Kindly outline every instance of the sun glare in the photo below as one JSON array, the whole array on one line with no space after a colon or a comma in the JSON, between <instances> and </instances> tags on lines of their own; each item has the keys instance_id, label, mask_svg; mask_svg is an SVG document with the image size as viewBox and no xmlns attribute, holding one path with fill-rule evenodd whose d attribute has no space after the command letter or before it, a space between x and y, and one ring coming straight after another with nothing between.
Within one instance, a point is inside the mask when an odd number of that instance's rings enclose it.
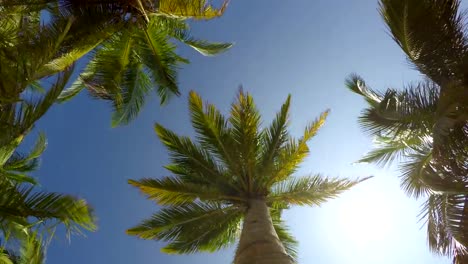
<instances>
[{"instance_id":1,"label":"sun glare","mask_svg":"<svg viewBox=\"0 0 468 264\"><path fill-rule=\"evenodd\" d=\"M344 200L339 212L339 221L342 228L342 233L345 234L349 241L353 243L363 244L367 245L371 243L386 241L385 240L390 236L394 226L392 204L385 194L377 192L370 193L368 192L354 192L348 199Z\"/></svg>"}]
</instances>

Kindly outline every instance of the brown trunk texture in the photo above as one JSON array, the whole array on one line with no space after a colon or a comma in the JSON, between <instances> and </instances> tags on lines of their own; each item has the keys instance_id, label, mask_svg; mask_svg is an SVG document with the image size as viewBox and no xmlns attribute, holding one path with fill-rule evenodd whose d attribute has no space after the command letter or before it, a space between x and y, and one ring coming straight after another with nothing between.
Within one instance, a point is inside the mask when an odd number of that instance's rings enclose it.
<instances>
[{"instance_id":1,"label":"brown trunk texture","mask_svg":"<svg viewBox=\"0 0 468 264\"><path fill-rule=\"evenodd\" d=\"M292 258L287 254L275 231L268 208L265 201L260 199L250 200L249 208L245 217L242 231L234 262L236 264L293 264Z\"/></svg>"}]
</instances>

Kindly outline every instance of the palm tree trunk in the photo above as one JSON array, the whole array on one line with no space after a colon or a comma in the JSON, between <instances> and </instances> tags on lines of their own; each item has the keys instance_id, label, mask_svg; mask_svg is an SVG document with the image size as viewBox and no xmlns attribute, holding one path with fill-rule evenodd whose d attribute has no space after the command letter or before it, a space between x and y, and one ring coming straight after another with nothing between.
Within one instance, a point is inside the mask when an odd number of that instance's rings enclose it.
<instances>
[{"instance_id":1,"label":"palm tree trunk","mask_svg":"<svg viewBox=\"0 0 468 264\"><path fill-rule=\"evenodd\" d=\"M257 199L249 201L249 208L245 217L242 231L234 262L236 264L292 264L293 262L290 256L286 252L275 231L268 208L265 201L261 199Z\"/></svg>"}]
</instances>

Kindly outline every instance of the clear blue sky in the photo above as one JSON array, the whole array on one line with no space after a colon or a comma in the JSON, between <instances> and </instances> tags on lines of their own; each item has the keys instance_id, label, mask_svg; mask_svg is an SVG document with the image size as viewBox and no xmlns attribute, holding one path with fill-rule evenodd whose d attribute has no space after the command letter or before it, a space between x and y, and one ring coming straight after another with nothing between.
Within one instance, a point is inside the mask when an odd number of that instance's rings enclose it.
<instances>
[{"instance_id":1,"label":"clear blue sky","mask_svg":"<svg viewBox=\"0 0 468 264\"><path fill-rule=\"evenodd\" d=\"M344 86L344 78L353 71L361 74L374 88L401 87L405 83L419 78L418 74L410 69L402 53L388 35L377 11L377 1L321 0L307 0L285 1L263 0L250 1L232 0L224 16L213 21L194 24L193 34L198 37L220 41L233 41L237 44L228 53L208 59L185 47L179 50L193 62L180 71L180 85L183 95L171 101L168 106L160 108L154 97L145 107L138 119L129 126L110 129L110 107L104 102L93 100L85 92L69 103L55 106L39 123L37 129L46 132L49 142L40 171L36 174L45 189L77 195L87 199L94 207L98 216L99 230L84 237L73 237L70 245L64 237L54 240L48 251L48 264L89 264L228 263L233 259L233 247L214 254L176 255L165 255L159 252L160 242L139 240L125 235L124 230L156 211L158 207L125 183L128 178L155 177L167 175L162 166L167 163L167 154L153 132L153 123L157 121L181 134L194 135L188 120L187 93L193 89L226 112L240 84L254 96L267 124L288 94L292 93L292 134L299 135L305 125L327 107L332 109L331 115L323 129L311 143L311 153L298 174L321 173L332 176L351 177L374 175L375 177L319 208L302 207L294 208L286 213L285 217L299 243L299 258L301 264L326 264L333 263L362 264L378 264L449 263L448 259L435 257L428 251L424 223L418 223L419 203L407 197L399 187L398 173L394 170L353 163L372 147L372 140L363 134L357 124L357 117L365 105L361 98L347 91Z\"/></svg>"}]
</instances>

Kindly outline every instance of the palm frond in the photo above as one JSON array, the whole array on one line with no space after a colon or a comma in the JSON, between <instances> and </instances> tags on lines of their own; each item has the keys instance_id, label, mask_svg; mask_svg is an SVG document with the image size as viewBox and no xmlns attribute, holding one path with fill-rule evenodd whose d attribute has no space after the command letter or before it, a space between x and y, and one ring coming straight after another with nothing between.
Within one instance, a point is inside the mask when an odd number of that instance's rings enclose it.
<instances>
[{"instance_id":1,"label":"palm frond","mask_svg":"<svg viewBox=\"0 0 468 264\"><path fill-rule=\"evenodd\" d=\"M147 178L136 181L134 180L129 180L129 184L139 188L141 192L145 194L149 199L154 200L161 205L171 205L175 206L188 203L192 203L196 200L205 201L219 201L223 200L227 201L232 200L244 201L244 197L236 197L229 194L225 194L213 186L190 183L175 177L165 177L161 179L155 179Z\"/></svg>"},{"instance_id":2,"label":"palm frond","mask_svg":"<svg viewBox=\"0 0 468 264\"><path fill-rule=\"evenodd\" d=\"M8 142L7 141L5 145L0 145L0 167L4 167L5 165L15 152L16 149L20 144L23 140L25 136L21 135Z\"/></svg>"},{"instance_id":3,"label":"palm frond","mask_svg":"<svg viewBox=\"0 0 468 264\"><path fill-rule=\"evenodd\" d=\"M466 72L467 54L466 39L464 35L465 24L464 19L464 14L459 12L460 0L431 0L413 1L407 0L403 1L387 0L380 0L380 12L392 36L396 42L406 54L408 58L417 68L422 73L438 84L443 86L448 80L459 79L457 80L465 79Z\"/></svg>"},{"instance_id":4,"label":"palm frond","mask_svg":"<svg viewBox=\"0 0 468 264\"><path fill-rule=\"evenodd\" d=\"M224 43L208 42L210 41L196 39L190 36L190 32L184 29L185 30L180 30L170 31L169 34L176 39L189 46L201 54L205 56L213 56L224 52L230 49L234 45L231 43Z\"/></svg>"},{"instance_id":5,"label":"palm frond","mask_svg":"<svg viewBox=\"0 0 468 264\"><path fill-rule=\"evenodd\" d=\"M27 183L35 185L38 184L37 180L29 175L29 174L19 172L7 171L4 170L0 171L0 176L5 179L9 180L15 183Z\"/></svg>"},{"instance_id":6,"label":"palm frond","mask_svg":"<svg viewBox=\"0 0 468 264\"><path fill-rule=\"evenodd\" d=\"M28 162L32 161L36 161L42 154L45 150L47 145L47 141L44 133L40 133L33 147L29 153L25 155L16 152L16 155L14 155L3 165L4 169L12 169L22 171L31 171L32 169L28 167ZM28 168L26 170L23 168Z\"/></svg>"},{"instance_id":7,"label":"palm frond","mask_svg":"<svg viewBox=\"0 0 468 264\"><path fill-rule=\"evenodd\" d=\"M0 251L0 263L3 264L14 264L12 260L11 261L10 256L6 253Z\"/></svg>"},{"instance_id":8,"label":"palm frond","mask_svg":"<svg viewBox=\"0 0 468 264\"><path fill-rule=\"evenodd\" d=\"M183 39L179 39L180 41L189 46L201 54L205 56L214 56L219 54L225 52L230 49L233 45L232 43L225 43L209 42L204 40L200 40L192 38L185 38Z\"/></svg>"},{"instance_id":9,"label":"palm frond","mask_svg":"<svg viewBox=\"0 0 468 264\"><path fill-rule=\"evenodd\" d=\"M112 119L112 126L114 127L121 124L127 124L131 121L137 116L145 102L146 97L152 89L152 84L148 74L144 71L142 66L134 68L130 68L124 73L122 85L123 91L122 101L121 105L114 111Z\"/></svg>"},{"instance_id":10,"label":"palm frond","mask_svg":"<svg viewBox=\"0 0 468 264\"><path fill-rule=\"evenodd\" d=\"M421 148L415 149L415 152L409 153L407 156L407 161L403 162L400 166L401 173L401 186L404 191L410 196L417 198L421 196L430 192L430 187L425 183L427 176L432 172L428 171L431 168L429 167L432 155L430 149L427 144L426 146Z\"/></svg>"},{"instance_id":11,"label":"palm frond","mask_svg":"<svg viewBox=\"0 0 468 264\"><path fill-rule=\"evenodd\" d=\"M226 119L214 105L208 104L204 107L201 97L192 90L189 95L189 107L191 115L191 122L197 134L197 140L204 149L208 150L210 154L216 157L230 172L230 173L240 175L241 173L241 169L239 165L239 160L234 149L234 142L231 137L229 124Z\"/></svg>"},{"instance_id":12,"label":"palm frond","mask_svg":"<svg viewBox=\"0 0 468 264\"><path fill-rule=\"evenodd\" d=\"M284 103L281 108L280 112L277 113L275 118L269 127L264 129L261 133L261 146L262 146L258 164L260 170L257 172L260 177L267 181L272 174L274 169L274 162L280 155L282 148L287 142L290 136L287 130L287 126L289 125L289 111L291 96L289 95Z\"/></svg>"},{"instance_id":13,"label":"palm frond","mask_svg":"<svg viewBox=\"0 0 468 264\"><path fill-rule=\"evenodd\" d=\"M61 45L65 38L73 22L73 18L63 19L58 19L52 18L50 22L42 27L39 36L40 41L37 44L43 48L45 53L47 57L52 58L55 54ZM71 60L70 59L65 63L67 55L62 58L54 60L38 67L37 71L34 75L34 80L37 80L64 70L72 66L79 57Z\"/></svg>"},{"instance_id":14,"label":"palm frond","mask_svg":"<svg viewBox=\"0 0 468 264\"><path fill-rule=\"evenodd\" d=\"M338 195L359 183L372 177L367 177L360 179L353 180L333 178L327 178L320 175L313 175L315 176L289 178L274 185L271 192L267 197L267 201L271 203L280 202L287 202L288 204L299 205L320 205L329 199L336 198Z\"/></svg>"},{"instance_id":15,"label":"palm frond","mask_svg":"<svg viewBox=\"0 0 468 264\"><path fill-rule=\"evenodd\" d=\"M382 100L382 95L367 86L363 78L356 74L351 74L350 76L346 78L345 83L345 84L349 90L364 97L371 107L377 107Z\"/></svg>"},{"instance_id":16,"label":"palm frond","mask_svg":"<svg viewBox=\"0 0 468 264\"><path fill-rule=\"evenodd\" d=\"M28 219L33 218L40 223L44 224L46 229L54 228L57 224L62 224L67 228L68 234L76 233L80 233L81 228L88 230L95 230L94 218L91 207L83 200L66 195L54 193L38 192L34 192L33 187L25 187L13 186L9 183L4 181L0 183L0 188L2 191L0 198L0 222L9 221L17 221L17 219Z\"/></svg>"},{"instance_id":17,"label":"palm frond","mask_svg":"<svg viewBox=\"0 0 468 264\"><path fill-rule=\"evenodd\" d=\"M45 263L45 255L44 244L42 240L38 234L33 231L23 242L22 240L21 247L19 253L18 260L19 258L18 264L41 264Z\"/></svg>"},{"instance_id":18,"label":"palm frond","mask_svg":"<svg viewBox=\"0 0 468 264\"><path fill-rule=\"evenodd\" d=\"M0 176L17 183L21 183L26 182L33 184L37 184L37 181L28 174L30 172L36 170L39 164L39 158L42 153L45 149L47 143L46 140L45 135L41 133L31 151L26 155L20 153L15 151L21 141L22 141L23 137L20 137L16 139L11 143L0 148Z\"/></svg>"},{"instance_id":19,"label":"palm frond","mask_svg":"<svg viewBox=\"0 0 468 264\"><path fill-rule=\"evenodd\" d=\"M259 147L260 137L259 133L260 119L260 115L251 95L243 92L242 88L240 88L237 96L237 100L231 104L231 108L229 122L231 126L230 134L234 143L233 150L237 152L241 168L241 173L239 177L246 191L251 192L255 187L254 177L256 161L259 151Z\"/></svg>"},{"instance_id":20,"label":"palm frond","mask_svg":"<svg viewBox=\"0 0 468 264\"><path fill-rule=\"evenodd\" d=\"M154 239L167 241L168 245L162 249L163 252L170 253L190 253L198 251L207 251L211 252L232 244L239 235L239 226L241 215L243 210L232 206L224 207L218 204L197 202L180 206L165 208L155 214L149 219L144 221L139 225L131 229L127 230L127 234L137 236L143 239Z\"/></svg>"},{"instance_id":21,"label":"palm frond","mask_svg":"<svg viewBox=\"0 0 468 264\"><path fill-rule=\"evenodd\" d=\"M307 146L308 141L314 137L325 122L327 115L328 117L329 109L323 113L319 117L305 128L303 136L297 141L291 138L290 138L286 144L282 149L279 155L275 170L274 170L270 179L267 186L270 186L276 182L279 182L285 179L293 173L295 172L298 166L304 159L308 155L309 151L308 144Z\"/></svg>"},{"instance_id":22,"label":"palm frond","mask_svg":"<svg viewBox=\"0 0 468 264\"><path fill-rule=\"evenodd\" d=\"M63 90L57 98L57 102L60 103L66 102L70 100L80 93L85 87L85 79L87 79L82 77L86 74L85 73L81 73L79 77L74 81L70 87Z\"/></svg>"},{"instance_id":23,"label":"palm frond","mask_svg":"<svg viewBox=\"0 0 468 264\"><path fill-rule=\"evenodd\" d=\"M162 104L166 103L169 98L173 95L179 95L179 90L177 82L177 69L180 63L187 63L188 61L182 58L175 53L175 46L168 41L168 37L166 29L157 27L157 23L149 23L148 27L137 35L141 44L138 48L138 53L142 60L151 75L152 82L158 85L158 95Z\"/></svg>"},{"instance_id":24,"label":"palm frond","mask_svg":"<svg viewBox=\"0 0 468 264\"><path fill-rule=\"evenodd\" d=\"M75 88L69 92L73 94L75 89L79 90L82 85L86 86L93 96L103 99L113 100L116 105L121 104L121 87L122 77L127 69L128 65L138 63L135 60L136 57L132 56L132 44L131 31L115 34L103 43L95 53L93 57L72 87Z\"/></svg>"},{"instance_id":25,"label":"palm frond","mask_svg":"<svg viewBox=\"0 0 468 264\"><path fill-rule=\"evenodd\" d=\"M467 217L465 212L466 200L466 196L439 194L431 194L423 206L420 216L422 221L427 222L428 241L429 247L434 253L447 256L454 256L455 260L463 258L467 253L467 249L464 245L467 240L466 231L468 227L467 222Z\"/></svg>"},{"instance_id":26,"label":"palm frond","mask_svg":"<svg viewBox=\"0 0 468 264\"><path fill-rule=\"evenodd\" d=\"M455 195L448 195L447 203L448 205L446 213L447 213L447 219L449 220L447 224L448 228L451 232L454 238L460 245L457 245L458 247L463 246L467 251L468 239L468 216L467 212L468 200L468 195L464 194L457 194Z\"/></svg>"},{"instance_id":27,"label":"palm frond","mask_svg":"<svg viewBox=\"0 0 468 264\"><path fill-rule=\"evenodd\" d=\"M381 136L376 136L374 140L377 144L377 146L357 162L370 163L375 163L382 166L386 166L390 164L395 160L400 160L405 156L413 151L413 146L416 146L424 140L417 136L410 135L406 137L402 136L396 138Z\"/></svg>"},{"instance_id":28,"label":"palm frond","mask_svg":"<svg viewBox=\"0 0 468 264\"><path fill-rule=\"evenodd\" d=\"M203 55L208 56L212 56L226 51L232 47L232 43L223 43L211 42L197 39L191 36L188 24L178 19L157 16L149 20L153 23L157 24L156 26L160 28L164 28L167 30L167 34L173 38L189 46L197 51Z\"/></svg>"},{"instance_id":29,"label":"palm frond","mask_svg":"<svg viewBox=\"0 0 468 264\"><path fill-rule=\"evenodd\" d=\"M214 184L221 190L223 190L227 193L235 190L232 186L230 180L226 175L225 169L217 164L216 160L204 149L199 146L194 144L189 138L177 136L176 134L158 124L155 125L155 130L162 143L164 144L169 151L173 164L166 167L168 170L181 177L187 182L203 184Z\"/></svg>"},{"instance_id":30,"label":"palm frond","mask_svg":"<svg viewBox=\"0 0 468 264\"><path fill-rule=\"evenodd\" d=\"M62 27L66 28L59 31L61 34L59 38L56 37L53 44L56 47L55 52L49 55L50 60L41 66L35 76L36 79L38 79L58 73L64 70L72 65L80 59L94 50L102 43L110 38L116 32L119 27L115 26L112 27L108 26L96 25L93 27L88 26L99 21L84 21L86 17L65 17L62 15L52 15L52 23L67 23ZM51 22L46 25L50 27ZM52 35L51 39L53 39L54 35Z\"/></svg>"},{"instance_id":31,"label":"palm frond","mask_svg":"<svg viewBox=\"0 0 468 264\"><path fill-rule=\"evenodd\" d=\"M45 261L45 244L41 236L36 232L28 229L28 234L23 237L17 241L19 245L19 249L17 250L10 249L6 250L2 244L0 247L0 264L43 264Z\"/></svg>"},{"instance_id":32,"label":"palm frond","mask_svg":"<svg viewBox=\"0 0 468 264\"><path fill-rule=\"evenodd\" d=\"M394 136L402 132L416 134L423 136L431 133L432 125L435 119L435 114L437 107L439 95L439 89L434 82L426 80L414 85L410 85L401 91L389 89L381 95L380 101L375 101L364 93L364 97L370 106L364 110L359 118L359 123L364 130L372 135L379 135Z\"/></svg>"}]
</instances>

